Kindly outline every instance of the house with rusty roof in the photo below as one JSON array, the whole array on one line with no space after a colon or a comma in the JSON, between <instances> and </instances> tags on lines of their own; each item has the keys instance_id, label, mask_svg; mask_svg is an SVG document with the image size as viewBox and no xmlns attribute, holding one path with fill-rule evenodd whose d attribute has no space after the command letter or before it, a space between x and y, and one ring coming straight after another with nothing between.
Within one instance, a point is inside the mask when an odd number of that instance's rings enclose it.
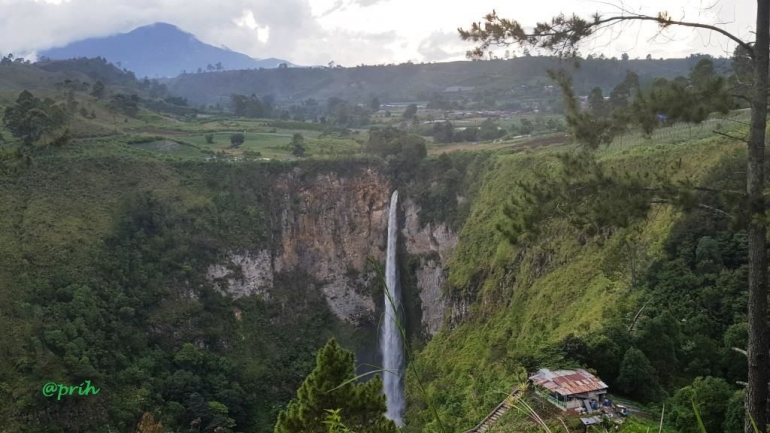
<instances>
[{"instance_id":1,"label":"house with rusty roof","mask_svg":"<svg viewBox=\"0 0 770 433\"><path fill-rule=\"evenodd\" d=\"M602 403L607 393L608 386L597 377L583 369L552 371L548 369L541 369L528 379L537 393L564 411L576 411L586 408L591 412L591 402Z\"/></svg>"}]
</instances>

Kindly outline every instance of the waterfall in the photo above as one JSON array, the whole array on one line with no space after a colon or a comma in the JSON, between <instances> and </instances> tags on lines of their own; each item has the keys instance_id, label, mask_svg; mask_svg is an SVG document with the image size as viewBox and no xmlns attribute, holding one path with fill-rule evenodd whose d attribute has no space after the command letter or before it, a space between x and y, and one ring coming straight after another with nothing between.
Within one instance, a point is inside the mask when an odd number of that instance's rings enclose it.
<instances>
[{"instance_id":1,"label":"waterfall","mask_svg":"<svg viewBox=\"0 0 770 433\"><path fill-rule=\"evenodd\" d=\"M392 420L399 426L403 426L403 416L405 409L405 403L403 385L403 374L404 360L402 339L398 325L398 314L400 307L400 290L397 279L397 212L398 190L392 194L389 212L386 269L386 281L387 289L384 296L385 300L385 315L380 344L382 353L384 370L383 375L384 392L386 396L387 410L386 417Z\"/></svg>"}]
</instances>

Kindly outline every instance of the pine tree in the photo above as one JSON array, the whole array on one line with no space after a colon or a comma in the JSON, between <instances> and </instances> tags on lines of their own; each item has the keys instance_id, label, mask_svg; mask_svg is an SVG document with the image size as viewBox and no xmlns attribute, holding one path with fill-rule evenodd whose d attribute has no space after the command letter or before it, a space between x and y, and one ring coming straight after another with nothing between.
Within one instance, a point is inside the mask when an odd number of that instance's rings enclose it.
<instances>
[{"instance_id":1,"label":"pine tree","mask_svg":"<svg viewBox=\"0 0 770 433\"><path fill-rule=\"evenodd\" d=\"M328 418L329 410L340 410L341 419L345 426L356 433L394 433L398 430L393 422L385 418L386 406L385 397L382 391L382 382L379 376L365 383L355 382L353 353L342 347L332 338L318 353L316 366L303 383L297 393L297 397L291 401L286 409L280 413L275 428L275 433L326 433L327 427L323 422Z\"/></svg>"}]
</instances>

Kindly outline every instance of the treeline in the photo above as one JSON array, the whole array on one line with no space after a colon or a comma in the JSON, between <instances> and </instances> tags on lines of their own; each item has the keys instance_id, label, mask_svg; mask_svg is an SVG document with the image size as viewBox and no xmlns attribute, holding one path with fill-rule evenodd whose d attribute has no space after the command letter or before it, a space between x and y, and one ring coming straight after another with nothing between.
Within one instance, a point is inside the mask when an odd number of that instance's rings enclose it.
<instances>
[{"instance_id":1,"label":"treeline","mask_svg":"<svg viewBox=\"0 0 770 433\"><path fill-rule=\"evenodd\" d=\"M718 75L711 59L706 58L699 60L688 76L678 76L671 80L664 78L655 78L647 89L642 89L638 75L627 71L625 79L613 88L608 98L604 97L601 88L595 86L587 99L587 110L579 113L576 107L572 107L567 115L567 122L575 128L583 139L587 139L595 144L608 143L617 135L632 127L636 127L649 136L655 128L673 125L678 122L695 123L703 122L714 112L726 113L731 109L743 107L731 95L726 86L728 78ZM569 92L570 81L562 76L557 78L563 89ZM567 99L572 99L574 105L574 94L569 94ZM728 80L735 80L734 76Z\"/></svg>"},{"instance_id":2,"label":"treeline","mask_svg":"<svg viewBox=\"0 0 770 433\"><path fill-rule=\"evenodd\" d=\"M214 74L189 74L177 77L169 83L173 93L186 97L196 104L215 104L223 94L273 94L277 101L303 100L310 98L321 100L337 97L356 103L366 103L375 95L382 101L429 101L434 93L443 94L448 87L459 85L473 87L473 91L464 95L473 98L476 92L491 91L487 95L502 95L512 89L521 89L520 85L541 86L550 84L545 71L566 67L573 76L578 94L587 94L593 87L620 82L628 70L638 74L644 86L656 77L672 78L686 73L702 56L697 55L682 59L639 59L584 59L578 69L550 57L523 57L507 60L421 64L406 63L398 65L365 65L349 68L299 68L226 71ZM714 59L718 71L729 69L730 59Z\"/></svg>"},{"instance_id":3,"label":"treeline","mask_svg":"<svg viewBox=\"0 0 770 433\"><path fill-rule=\"evenodd\" d=\"M368 126L371 121L371 115L379 109L379 103L376 104L377 109L372 109L373 103L369 106L363 106L359 104L352 104L347 101L335 97L329 98L325 104L311 98L296 104L283 108L276 107L274 98L270 95L259 97L253 94L249 96L235 94L230 96L230 107L234 115L241 117L254 118L277 119L283 121L307 122L311 120L316 123L345 128L354 128Z\"/></svg>"}]
</instances>

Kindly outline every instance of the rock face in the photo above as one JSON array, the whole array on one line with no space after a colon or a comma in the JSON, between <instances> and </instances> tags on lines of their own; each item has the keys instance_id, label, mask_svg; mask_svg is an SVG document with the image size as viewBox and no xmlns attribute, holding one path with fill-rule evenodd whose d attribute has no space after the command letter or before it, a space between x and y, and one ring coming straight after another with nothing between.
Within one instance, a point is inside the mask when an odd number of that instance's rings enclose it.
<instances>
[{"instance_id":1,"label":"rock face","mask_svg":"<svg viewBox=\"0 0 770 433\"><path fill-rule=\"evenodd\" d=\"M377 275L367 270L367 259L371 258L382 264L385 257L388 211L391 189L389 182L377 169L363 169L349 176L331 172L310 177L297 168L292 172L275 177L273 188L275 196L272 212L273 243L268 249L262 246L251 251L232 251L218 263L210 265L207 272L209 281L236 298L255 294L269 299L276 275L302 272L313 278L315 288L322 291L331 310L338 317L353 324L367 322L376 323L374 302L371 289ZM401 204L404 215L402 234L408 253L419 256L421 261L416 273L422 308L422 327L431 337L440 330L447 305L442 296L442 288L446 280L446 266L458 238L445 224L419 225L420 206L407 197Z\"/></svg>"},{"instance_id":2,"label":"rock face","mask_svg":"<svg viewBox=\"0 0 770 433\"><path fill-rule=\"evenodd\" d=\"M276 177L273 187L280 206L272 210L274 241L270 249L253 253L231 252L225 262L211 265L208 270L208 279L237 298L255 293L268 297L274 274L301 271L312 277L324 294L330 308L339 318L356 324L364 320L373 320L375 304L366 288L372 281L371 275L363 275L369 256L378 261L384 260L384 254L390 186L386 178L376 169L363 169L354 175L344 176L332 172L310 177L296 167L293 172Z\"/></svg>"},{"instance_id":3,"label":"rock face","mask_svg":"<svg viewBox=\"0 0 770 433\"><path fill-rule=\"evenodd\" d=\"M422 318L423 326L430 335L434 335L440 330L443 320L446 304L443 298L442 289L446 281L447 275L445 268L458 239L457 235L443 223L437 224L429 223L421 227L419 220L420 206L410 199L404 201L405 224L402 232L405 239L408 254L420 255L420 265L416 273L417 281L422 307Z\"/></svg>"}]
</instances>

